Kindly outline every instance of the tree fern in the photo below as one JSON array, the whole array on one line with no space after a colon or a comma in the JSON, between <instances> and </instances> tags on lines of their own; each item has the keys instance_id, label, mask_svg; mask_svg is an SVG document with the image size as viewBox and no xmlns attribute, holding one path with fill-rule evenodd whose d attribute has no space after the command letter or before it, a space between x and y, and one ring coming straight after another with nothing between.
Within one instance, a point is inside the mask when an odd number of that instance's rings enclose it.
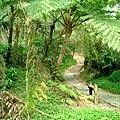
<instances>
[{"instance_id":1,"label":"tree fern","mask_svg":"<svg viewBox=\"0 0 120 120\"><path fill-rule=\"evenodd\" d=\"M97 37L101 36L102 38L103 43L108 43L108 46L114 48L112 49L117 49L117 51L120 51L119 39L120 37L119 31L120 21L119 22L120 17L120 13L119 9L120 9L119 5L120 3L118 1L114 0L101 0L103 1L97 0L91 0L87 1L81 0L82 1L74 0L63 0L59 1L55 0L45 0L47 1L39 0L35 0L35 1L30 3L30 7L29 5L26 10L31 14L33 14L33 18L36 16L40 17L40 15L48 13L51 11L56 11L59 9L63 10L71 8L73 8L75 12L72 14L75 14L77 18L75 22L81 23L79 22L86 20L83 18L91 18L90 21L86 22L87 24L92 26L97 32L98 30L98 36L95 37ZM114 39L112 39L113 34L115 35ZM113 9L116 7L114 6L117 6L117 10ZM113 12L115 16L112 16Z\"/></svg>"},{"instance_id":2,"label":"tree fern","mask_svg":"<svg viewBox=\"0 0 120 120\"><path fill-rule=\"evenodd\" d=\"M41 22L45 22L45 24L46 24L52 21L53 23L53 19L57 19L57 21L61 23L61 25L65 30L65 34L67 37L65 37L66 41L63 42L63 45L61 49L59 57L53 71L52 79L54 79L58 70L59 67L62 61L67 45L69 39L73 30L74 30L77 25L81 25L82 23L86 28L84 29L88 29L93 32L90 32L90 34L96 34L96 38L98 38L102 39L103 43L107 43L109 47L111 47L120 51L119 38L119 28L116 23L119 23L119 17L120 13L118 12L119 10L119 6L116 1L112 0L101 0L103 1L97 0L90 0L86 1L82 0L81 1L77 0L67 0L63 1L49 0L45 1L41 0L42 1L35 0L35 1L30 3L30 5L26 7L26 10L31 19L40 19ZM117 5L118 5L117 10L112 9ZM61 16L58 18L56 17L60 14ZM68 32L69 34L70 32L69 36L68 37ZM109 5L109 9L107 8ZM114 39L112 38L113 36L114 38ZM114 17L113 15L114 13Z\"/></svg>"},{"instance_id":3,"label":"tree fern","mask_svg":"<svg viewBox=\"0 0 120 120\"><path fill-rule=\"evenodd\" d=\"M120 24L118 23L120 23L119 19L120 21L119 3L113 0L109 1L109 0L108 1L102 0L104 1L94 0L95 1L90 0L89 2L85 2L83 3L85 4L81 5L83 9L86 14L90 15L90 19L86 22L85 27L86 25L86 28L90 26L91 26L93 30L94 28L93 33L94 31L94 29L98 33L96 37L101 37L103 42L104 43L108 43L109 48L110 47L113 47L113 49L117 49L118 51L120 50L119 46L120 46L118 41L119 41L120 38L119 33L119 28ZM116 16L112 16L112 13L116 14L114 15ZM113 40L112 37L114 36L115 36ZM118 8L114 9L116 5L116 7ZM109 8L109 9L106 8L110 7Z\"/></svg>"}]
</instances>

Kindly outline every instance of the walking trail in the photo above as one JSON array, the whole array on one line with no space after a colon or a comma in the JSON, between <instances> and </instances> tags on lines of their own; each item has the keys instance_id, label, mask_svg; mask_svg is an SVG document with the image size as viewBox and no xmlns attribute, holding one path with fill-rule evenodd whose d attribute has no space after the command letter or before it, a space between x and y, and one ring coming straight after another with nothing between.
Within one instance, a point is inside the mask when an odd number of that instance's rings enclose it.
<instances>
[{"instance_id":1,"label":"walking trail","mask_svg":"<svg viewBox=\"0 0 120 120\"><path fill-rule=\"evenodd\" d=\"M69 84L80 90L82 90L80 91L84 94L87 94L88 96L89 90L88 92L88 87L79 75L79 72L81 68L84 64L84 58L81 54L75 53L74 58L75 59L77 60L77 65L75 65L71 66L68 70L66 70L63 76L67 84ZM120 108L120 95L118 95L112 94L106 91L99 89L98 90L98 99L106 102L113 106Z\"/></svg>"}]
</instances>

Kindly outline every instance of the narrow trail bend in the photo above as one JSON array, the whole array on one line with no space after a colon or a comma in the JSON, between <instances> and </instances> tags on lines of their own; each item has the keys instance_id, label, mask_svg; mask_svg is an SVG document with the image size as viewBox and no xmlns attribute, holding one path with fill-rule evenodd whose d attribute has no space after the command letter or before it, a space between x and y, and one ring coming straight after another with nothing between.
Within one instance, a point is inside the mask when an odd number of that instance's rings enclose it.
<instances>
[{"instance_id":1,"label":"narrow trail bend","mask_svg":"<svg viewBox=\"0 0 120 120\"><path fill-rule=\"evenodd\" d=\"M81 55L77 53L75 53L74 58L75 59L77 60L77 64L72 66L67 70L65 71L63 76L65 80L66 83L71 85L80 90L81 90L81 92L88 95L88 88L85 83L86 82L81 79L83 78L80 78L79 73L79 71L84 64L84 57ZM120 95L118 95L112 94L103 90L99 89L98 90L98 97L99 99L104 101L110 104L111 105L115 106L116 107L120 108Z\"/></svg>"}]
</instances>

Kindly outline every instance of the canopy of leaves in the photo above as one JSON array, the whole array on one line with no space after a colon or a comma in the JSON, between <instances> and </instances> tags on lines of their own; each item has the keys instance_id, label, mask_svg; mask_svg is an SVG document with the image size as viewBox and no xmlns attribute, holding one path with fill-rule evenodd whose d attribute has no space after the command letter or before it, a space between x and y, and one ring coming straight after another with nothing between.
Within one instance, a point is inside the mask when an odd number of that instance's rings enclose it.
<instances>
[{"instance_id":1,"label":"canopy of leaves","mask_svg":"<svg viewBox=\"0 0 120 120\"><path fill-rule=\"evenodd\" d=\"M51 12L58 12L59 10L64 12L68 9L71 9L72 12L71 17L72 15L74 19L74 26L79 25L84 22L84 24L86 27L87 28L91 27L98 33L96 36L97 38L101 38L103 43L107 43L109 47L112 47L113 49L117 49L117 51L120 51L120 41L119 43L120 37L120 33L119 29L120 25L120 5L119 1L113 0L79 0L59 0L61 1L55 0L45 0L47 1L41 0L34 0L36 1L31 1L27 7L26 6L26 10L29 16L33 19L39 18L40 19L44 17L46 20L50 18L50 13L48 17L48 13ZM94 32L93 33L94 35Z\"/></svg>"}]
</instances>

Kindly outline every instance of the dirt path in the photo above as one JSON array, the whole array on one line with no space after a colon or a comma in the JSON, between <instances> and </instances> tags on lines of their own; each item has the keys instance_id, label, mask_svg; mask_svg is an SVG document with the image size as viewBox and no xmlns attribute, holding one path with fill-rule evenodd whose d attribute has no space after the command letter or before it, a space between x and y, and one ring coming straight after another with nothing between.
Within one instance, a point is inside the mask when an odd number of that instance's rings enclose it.
<instances>
[{"instance_id":1,"label":"dirt path","mask_svg":"<svg viewBox=\"0 0 120 120\"><path fill-rule=\"evenodd\" d=\"M81 54L75 53L74 58L75 59L77 60L77 65L72 66L67 70L65 72L63 76L67 84L69 84L75 87L76 88L81 90L81 92L88 95L88 88L85 83L79 76L79 71L83 65L84 61L84 58ZM104 101L110 104L111 105L115 106L116 107L120 108L120 95L115 95L100 89L98 89L98 97L99 99Z\"/></svg>"}]
</instances>

